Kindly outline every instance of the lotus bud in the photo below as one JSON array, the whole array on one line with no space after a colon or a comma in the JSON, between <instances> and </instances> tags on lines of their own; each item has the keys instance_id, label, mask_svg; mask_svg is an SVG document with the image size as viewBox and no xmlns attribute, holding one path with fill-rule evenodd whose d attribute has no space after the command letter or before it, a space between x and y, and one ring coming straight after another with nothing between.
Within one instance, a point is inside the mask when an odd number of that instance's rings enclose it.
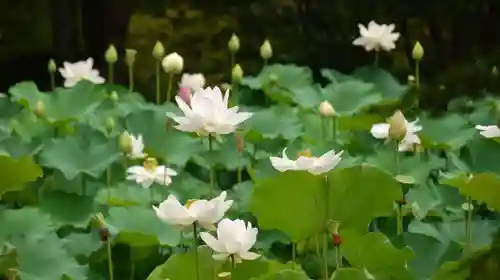
<instances>
[{"instance_id":1,"label":"lotus bud","mask_svg":"<svg viewBox=\"0 0 500 280\"><path fill-rule=\"evenodd\" d=\"M261 59L267 60L273 56L273 52L271 44L269 40L265 40L261 47L260 48L260 56L263 58Z\"/></svg>"},{"instance_id":2,"label":"lotus bud","mask_svg":"<svg viewBox=\"0 0 500 280\"><path fill-rule=\"evenodd\" d=\"M192 97L190 88L186 87L183 87L179 89L179 91L178 95L185 103L190 104L191 99Z\"/></svg>"},{"instance_id":3,"label":"lotus bud","mask_svg":"<svg viewBox=\"0 0 500 280\"><path fill-rule=\"evenodd\" d=\"M45 105L43 101L39 100L38 100L35 105L35 108L34 113L39 117L43 117L45 112Z\"/></svg>"},{"instance_id":4,"label":"lotus bud","mask_svg":"<svg viewBox=\"0 0 500 280\"><path fill-rule=\"evenodd\" d=\"M474 207L472 204L468 203L463 203L461 207L465 212L473 211Z\"/></svg>"},{"instance_id":5,"label":"lotus bud","mask_svg":"<svg viewBox=\"0 0 500 280\"><path fill-rule=\"evenodd\" d=\"M389 137L392 139L396 140L400 140L404 138L406 134L407 130L407 124L406 120L404 116L400 110L397 110L387 121L390 126L389 129Z\"/></svg>"},{"instance_id":6,"label":"lotus bud","mask_svg":"<svg viewBox=\"0 0 500 280\"><path fill-rule=\"evenodd\" d=\"M122 153L127 154L131 153L133 147L131 135L126 131L122 133L121 133L118 139L119 148Z\"/></svg>"},{"instance_id":7,"label":"lotus bud","mask_svg":"<svg viewBox=\"0 0 500 280\"><path fill-rule=\"evenodd\" d=\"M237 35L233 33L229 41L228 42L228 47L230 51L230 52L234 54L238 52L240 48L240 43L239 39Z\"/></svg>"},{"instance_id":8,"label":"lotus bud","mask_svg":"<svg viewBox=\"0 0 500 280\"><path fill-rule=\"evenodd\" d=\"M411 75L408 75L408 76L407 80L409 85L411 86L415 85L415 76Z\"/></svg>"},{"instance_id":9,"label":"lotus bud","mask_svg":"<svg viewBox=\"0 0 500 280\"><path fill-rule=\"evenodd\" d=\"M103 214L99 212L95 216L94 214L93 221L94 223L97 228L103 228L107 227L107 226L105 222Z\"/></svg>"},{"instance_id":10,"label":"lotus bud","mask_svg":"<svg viewBox=\"0 0 500 280\"><path fill-rule=\"evenodd\" d=\"M244 74L244 73L240 65L238 64L237 64L233 67L232 74L232 81L237 83L240 82Z\"/></svg>"},{"instance_id":11,"label":"lotus bud","mask_svg":"<svg viewBox=\"0 0 500 280\"><path fill-rule=\"evenodd\" d=\"M117 102L119 98L117 93L118 92L115 91L111 92L111 93L109 97L113 102Z\"/></svg>"},{"instance_id":12,"label":"lotus bud","mask_svg":"<svg viewBox=\"0 0 500 280\"><path fill-rule=\"evenodd\" d=\"M274 84L278 83L279 79L279 78L276 74L272 73L270 75L269 73L268 79L270 84L274 85Z\"/></svg>"},{"instance_id":13,"label":"lotus bud","mask_svg":"<svg viewBox=\"0 0 500 280\"><path fill-rule=\"evenodd\" d=\"M112 131L115 127L116 125L115 120L111 117L109 117L106 119L105 126L108 131Z\"/></svg>"},{"instance_id":14,"label":"lotus bud","mask_svg":"<svg viewBox=\"0 0 500 280\"><path fill-rule=\"evenodd\" d=\"M117 62L118 58L118 54L116 48L111 44L108 48L105 53L105 59L108 64L114 64Z\"/></svg>"},{"instance_id":15,"label":"lotus bud","mask_svg":"<svg viewBox=\"0 0 500 280\"><path fill-rule=\"evenodd\" d=\"M421 61L424 55L424 50L422 45L417 41L414 46L412 53L412 56L414 60L418 62Z\"/></svg>"},{"instance_id":16,"label":"lotus bud","mask_svg":"<svg viewBox=\"0 0 500 280\"><path fill-rule=\"evenodd\" d=\"M221 280L230 280L232 279L231 275L232 276L231 272L227 271L222 272L218 273L217 277Z\"/></svg>"},{"instance_id":17,"label":"lotus bud","mask_svg":"<svg viewBox=\"0 0 500 280\"><path fill-rule=\"evenodd\" d=\"M161 61L163 58L165 54L165 49L163 45L160 41L157 41L155 45L152 53L154 58Z\"/></svg>"},{"instance_id":18,"label":"lotus bud","mask_svg":"<svg viewBox=\"0 0 500 280\"><path fill-rule=\"evenodd\" d=\"M180 55L175 52L171 53L164 58L162 62L162 64L163 68L166 73L177 74L181 73L183 69L183 59Z\"/></svg>"},{"instance_id":19,"label":"lotus bud","mask_svg":"<svg viewBox=\"0 0 500 280\"><path fill-rule=\"evenodd\" d=\"M494 76L498 76L499 72L498 73L498 69L495 65L492 69L492 75Z\"/></svg>"},{"instance_id":20,"label":"lotus bud","mask_svg":"<svg viewBox=\"0 0 500 280\"><path fill-rule=\"evenodd\" d=\"M319 106L319 111L322 116L328 118L334 117L336 114L336 113L332 105L327 101L323 101Z\"/></svg>"},{"instance_id":21,"label":"lotus bud","mask_svg":"<svg viewBox=\"0 0 500 280\"><path fill-rule=\"evenodd\" d=\"M137 50L133 49L126 49L125 52L125 62L127 66L132 67L135 63L137 52Z\"/></svg>"},{"instance_id":22,"label":"lotus bud","mask_svg":"<svg viewBox=\"0 0 500 280\"><path fill-rule=\"evenodd\" d=\"M49 73L55 73L57 70L57 66L54 59L50 59L48 65L48 69Z\"/></svg>"}]
</instances>

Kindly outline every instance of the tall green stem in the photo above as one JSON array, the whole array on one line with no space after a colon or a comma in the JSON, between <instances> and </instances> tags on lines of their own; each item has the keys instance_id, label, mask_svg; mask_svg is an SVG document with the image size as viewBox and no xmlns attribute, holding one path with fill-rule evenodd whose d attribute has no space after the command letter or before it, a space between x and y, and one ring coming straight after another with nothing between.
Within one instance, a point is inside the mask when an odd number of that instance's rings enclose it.
<instances>
[{"instance_id":1,"label":"tall green stem","mask_svg":"<svg viewBox=\"0 0 500 280\"><path fill-rule=\"evenodd\" d=\"M55 76L54 72L49 72L50 78L51 89L54 90L55 90Z\"/></svg>"},{"instance_id":2,"label":"tall green stem","mask_svg":"<svg viewBox=\"0 0 500 280\"><path fill-rule=\"evenodd\" d=\"M329 279L328 260L328 236L325 232L325 234L323 234L323 257L324 275L325 275L324 279L328 280Z\"/></svg>"},{"instance_id":3,"label":"tall green stem","mask_svg":"<svg viewBox=\"0 0 500 280\"><path fill-rule=\"evenodd\" d=\"M129 91L132 92L133 92L134 88L134 71L133 66L129 66L128 68L129 84Z\"/></svg>"},{"instance_id":4,"label":"tall green stem","mask_svg":"<svg viewBox=\"0 0 500 280\"><path fill-rule=\"evenodd\" d=\"M107 249L108 265L109 278L110 280L114 280L114 273L112 257L112 252L111 241L107 240L109 241L106 241L107 245Z\"/></svg>"},{"instance_id":5,"label":"tall green stem","mask_svg":"<svg viewBox=\"0 0 500 280\"><path fill-rule=\"evenodd\" d=\"M335 142L337 141L337 137L338 123L338 119L335 115L332 119L332 138L334 139L331 139Z\"/></svg>"},{"instance_id":6,"label":"tall green stem","mask_svg":"<svg viewBox=\"0 0 500 280\"><path fill-rule=\"evenodd\" d=\"M108 63L108 82L109 84L113 84L114 82L114 65L110 63Z\"/></svg>"},{"instance_id":7,"label":"tall green stem","mask_svg":"<svg viewBox=\"0 0 500 280\"><path fill-rule=\"evenodd\" d=\"M468 208L465 212L465 225L466 245L466 250L464 250L468 253L472 252L472 217L473 213L472 204L472 199L471 197L467 197L467 208Z\"/></svg>"},{"instance_id":8,"label":"tall green stem","mask_svg":"<svg viewBox=\"0 0 500 280\"><path fill-rule=\"evenodd\" d=\"M209 144L210 162L210 184L212 193L215 194L216 189L215 184L215 167L213 163L214 154L213 145L213 138L212 134L209 134L208 137Z\"/></svg>"},{"instance_id":9,"label":"tall green stem","mask_svg":"<svg viewBox=\"0 0 500 280\"><path fill-rule=\"evenodd\" d=\"M156 75L155 73L156 79L156 103L158 106L161 102L161 96L160 79L160 72L161 62L158 60L157 60L155 69Z\"/></svg>"},{"instance_id":10,"label":"tall green stem","mask_svg":"<svg viewBox=\"0 0 500 280\"><path fill-rule=\"evenodd\" d=\"M403 220L402 205L401 203L397 203L397 208L396 212L397 216L397 235L402 235L403 233ZM397 141L395 141L395 156L396 172L396 176L401 174L400 173L400 155ZM404 193L402 196L402 200L404 200Z\"/></svg>"},{"instance_id":11,"label":"tall green stem","mask_svg":"<svg viewBox=\"0 0 500 280\"><path fill-rule=\"evenodd\" d=\"M169 102L171 98L171 93L173 85L173 78L174 74L173 73L169 73L168 84L167 94L166 99L167 97L166 102Z\"/></svg>"},{"instance_id":12,"label":"tall green stem","mask_svg":"<svg viewBox=\"0 0 500 280\"><path fill-rule=\"evenodd\" d=\"M195 262L196 276L196 280L200 280L199 258L198 249L198 233L197 224L195 223L193 223L193 236L194 242L193 240L195 255Z\"/></svg>"},{"instance_id":13,"label":"tall green stem","mask_svg":"<svg viewBox=\"0 0 500 280\"><path fill-rule=\"evenodd\" d=\"M420 99L421 98L420 93L420 64L421 63L417 62L415 64L415 84L417 91L417 96L416 100L417 108L419 107Z\"/></svg>"},{"instance_id":14,"label":"tall green stem","mask_svg":"<svg viewBox=\"0 0 500 280\"><path fill-rule=\"evenodd\" d=\"M379 53L377 50L375 53L374 66L378 68L379 66Z\"/></svg>"},{"instance_id":15,"label":"tall green stem","mask_svg":"<svg viewBox=\"0 0 500 280\"><path fill-rule=\"evenodd\" d=\"M328 176L326 175L324 179L325 195L325 204L324 223L325 229L324 227L323 246L323 261L324 267L325 279L328 280L329 276L328 267L328 241L329 231L328 227L329 215L329 190L330 188L328 180Z\"/></svg>"},{"instance_id":16,"label":"tall green stem","mask_svg":"<svg viewBox=\"0 0 500 280\"><path fill-rule=\"evenodd\" d=\"M342 257L340 245L336 245L335 251L336 257L336 269L338 269L342 268Z\"/></svg>"},{"instance_id":17,"label":"tall green stem","mask_svg":"<svg viewBox=\"0 0 500 280\"><path fill-rule=\"evenodd\" d=\"M108 205L111 199L111 191L112 179L112 175L111 166L109 166L106 170L106 177L107 191L107 195Z\"/></svg>"},{"instance_id":18,"label":"tall green stem","mask_svg":"<svg viewBox=\"0 0 500 280\"><path fill-rule=\"evenodd\" d=\"M234 276L233 277L235 269L236 263L235 257L234 255L230 255L231 267L231 280Z\"/></svg>"},{"instance_id":19,"label":"tall green stem","mask_svg":"<svg viewBox=\"0 0 500 280\"><path fill-rule=\"evenodd\" d=\"M292 243L292 269L295 269L296 255L296 245L293 241Z\"/></svg>"}]
</instances>

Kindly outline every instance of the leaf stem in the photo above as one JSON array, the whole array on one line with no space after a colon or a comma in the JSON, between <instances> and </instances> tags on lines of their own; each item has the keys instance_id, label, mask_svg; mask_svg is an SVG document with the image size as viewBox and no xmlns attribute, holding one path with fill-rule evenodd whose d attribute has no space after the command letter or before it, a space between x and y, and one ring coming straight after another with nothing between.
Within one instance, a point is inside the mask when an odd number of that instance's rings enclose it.
<instances>
[{"instance_id":1,"label":"leaf stem","mask_svg":"<svg viewBox=\"0 0 500 280\"><path fill-rule=\"evenodd\" d=\"M196 276L196 280L200 280L199 262L198 243L198 231L197 224L195 223L193 223L193 241L195 256L195 262Z\"/></svg>"},{"instance_id":2,"label":"leaf stem","mask_svg":"<svg viewBox=\"0 0 500 280\"><path fill-rule=\"evenodd\" d=\"M156 104L159 105L161 101L161 96L160 79L160 63L161 63L158 59L156 62L155 73L156 71Z\"/></svg>"},{"instance_id":3,"label":"leaf stem","mask_svg":"<svg viewBox=\"0 0 500 280\"><path fill-rule=\"evenodd\" d=\"M114 280L114 274L113 265L112 254L111 241L109 240L105 243L107 243L107 248L108 266L109 278L110 280Z\"/></svg>"},{"instance_id":4,"label":"leaf stem","mask_svg":"<svg viewBox=\"0 0 500 280\"><path fill-rule=\"evenodd\" d=\"M465 210L465 225L466 245L466 252L468 253L472 252L472 220L473 210L471 206L472 206L472 199L469 195L467 198L467 206L468 208L466 212Z\"/></svg>"}]
</instances>

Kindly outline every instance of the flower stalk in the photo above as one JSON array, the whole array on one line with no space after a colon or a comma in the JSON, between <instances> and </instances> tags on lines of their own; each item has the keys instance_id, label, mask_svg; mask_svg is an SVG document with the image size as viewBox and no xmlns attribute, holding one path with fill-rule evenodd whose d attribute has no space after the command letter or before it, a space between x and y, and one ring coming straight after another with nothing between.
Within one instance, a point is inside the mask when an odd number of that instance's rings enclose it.
<instances>
[{"instance_id":1,"label":"flower stalk","mask_svg":"<svg viewBox=\"0 0 500 280\"><path fill-rule=\"evenodd\" d=\"M209 176L210 180L210 185L212 193L215 193L216 188L215 185L215 167L213 163L214 154L213 145L213 135L210 133L208 136L209 147L210 159L210 172Z\"/></svg>"},{"instance_id":2,"label":"flower stalk","mask_svg":"<svg viewBox=\"0 0 500 280\"><path fill-rule=\"evenodd\" d=\"M168 76L168 85L166 97L166 102L169 102L171 99L172 89L173 83L173 79L174 73L169 73Z\"/></svg>"},{"instance_id":3,"label":"flower stalk","mask_svg":"<svg viewBox=\"0 0 500 280\"><path fill-rule=\"evenodd\" d=\"M397 214L397 235L402 235L404 230L403 227L403 215L402 208L403 204L401 203L397 203L396 216ZM396 175L400 175L400 160L399 145L397 141L394 141L395 145L395 157L396 171ZM404 194L402 196L402 200L400 201L405 201Z\"/></svg>"},{"instance_id":4,"label":"flower stalk","mask_svg":"<svg viewBox=\"0 0 500 280\"><path fill-rule=\"evenodd\" d=\"M107 243L107 250L108 264L109 278L110 280L114 280L114 271L112 257L112 250L111 243L109 240L105 243Z\"/></svg>"},{"instance_id":5,"label":"flower stalk","mask_svg":"<svg viewBox=\"0 0 500 280\"><path fill-rule=\"evenodd\" d=\"M467 201L462 207L464 211L465 217L465 227L466 245L465 252L468 254L472 252L472 220L473 210L472 199L469 195L469 197L467 197Z\"/></svg>"},{"instance_id":6,"label":"flower stalk","mask_svg":"<svg viewBox=\"0 0 500 280\"><path fill-rule=\"evenodd\" d=\"M193 224L193 241L195 256L195 262L196 276L196 280L200 280L199 262L198 243L198 230L196 222L194 223Z\"/></svg>"},{"instance_id":7,"label":"flower stalk","mask_svg":"<svg viewBox=\"0 0 500 280\"><path fill-rule=\"evenodd\" d=\"M50 59L48 65L48 70L50 78L50 83L52 91L53 90L55 90L55 72L57 71L57 67L54 59Z\"/></svg>"}]
</instances>

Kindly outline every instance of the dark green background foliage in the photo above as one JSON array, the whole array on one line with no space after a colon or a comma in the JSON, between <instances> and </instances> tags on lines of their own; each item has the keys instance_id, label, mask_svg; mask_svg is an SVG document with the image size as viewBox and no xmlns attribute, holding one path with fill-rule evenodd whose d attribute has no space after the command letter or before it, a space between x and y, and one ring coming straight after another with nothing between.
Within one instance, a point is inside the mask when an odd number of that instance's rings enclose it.
<instances>
[{"instance_id":1,"label":"dark green background foliage","mask_svg":"<svg viewBox=\"0 0 500 280\"><path fill-rule=\"evenodd\" d=\"M259 69L258 48L266 36L273 42L276 62L295 62L315 69L332 68L347 71L372 59L364 50L351 44L358 32L357 22L368 23L372 18L382 23L394 22L402 35L397 50L382 57L382 64L404 80L412 70L410 55L414 41L419 40L425 48L425 60L422 68L427 98L425 103L440 106L452 97L459 95L475 96L482 89L494 90L498 85L490 72L500 59L500 34L496 27L500 26L500 0L443 0L437 1L389 0L385 1L361 0L215 0L208 1L192 0L147 0L3 0L0 4L0 60L3 76L0 80L0 90L4 90L10 85L21 80L32 79L43 85L49 84L45 72L47 58L52 57L74 60L93 55L102 64L101 56L107 44L114 43L122 47L133 47L139 49L139 87L144 92L152 92L153 60L150 56L152 45L158 38L166 45L167 51L177 51L186 58L186 70L205 72L212 83L227 79L229 61L226 49L227 40L233 31L241 37L242 49L237 58L248 74Z\"/></svg>"}]
</instances>

